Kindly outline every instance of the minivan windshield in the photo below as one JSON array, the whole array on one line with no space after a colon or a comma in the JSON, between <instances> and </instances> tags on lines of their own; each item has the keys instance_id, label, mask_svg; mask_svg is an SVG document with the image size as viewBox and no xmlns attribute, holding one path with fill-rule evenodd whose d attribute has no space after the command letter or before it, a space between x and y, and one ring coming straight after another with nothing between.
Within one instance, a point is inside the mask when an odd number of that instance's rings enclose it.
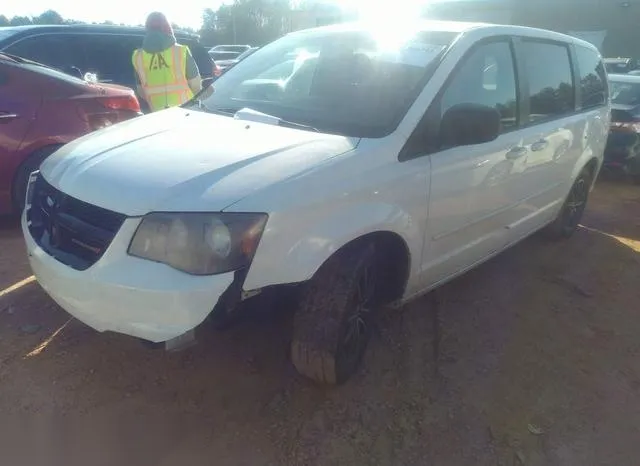
<instances>
[{"instance_id":1,"label":"minivan windshield","mask_svg":"<svg viewBox=\"0 0 640 466\"><path fill-rule=\"evenodd\" d=\"M383 137L395 129L431 75L439 56L454 39L458 33L439 31L424 31L416 33L397 33L392 36L379 37L367 31L348 31L337 29L320 29L288 35L258 50L232 68L215 82L213 91L204 100L188 104L190 108L231 115L241 109L247 108L323 132L355 137Z\"/></svg>"}]
</instances>

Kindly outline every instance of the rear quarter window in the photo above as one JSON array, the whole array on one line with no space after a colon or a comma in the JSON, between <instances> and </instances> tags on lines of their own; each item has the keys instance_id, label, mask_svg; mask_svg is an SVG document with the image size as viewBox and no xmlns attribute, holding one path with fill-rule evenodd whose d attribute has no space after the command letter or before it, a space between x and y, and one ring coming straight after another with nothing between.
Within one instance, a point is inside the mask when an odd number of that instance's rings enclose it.
<instances>
[{"instance_id":1,"label":"rear quarter window","mask_svg":"<svg viewBox=\"0 0 640 466\"><path fill-rule=\"evenodd\" d=\"M56 33L47 33L36 35L22 39L4 49L8 53L57 68L66 71L71 67L76 67L82 70L84 66L84 55L81 43L74 37L68 34Z\"/></svg>"},{"instance_id":2,"label":"rear quarter window","mask_svg":"<svg viewBox=\"0 0 640 466\"><path fill-rule=\"evenodd\" d=\"M575 49L580 76L579 75L581 102L580 109L589 109L605 105L608 99L608 88L605 67L596 51L580 46L576 46Z\"/></svg>"}]
</instances>

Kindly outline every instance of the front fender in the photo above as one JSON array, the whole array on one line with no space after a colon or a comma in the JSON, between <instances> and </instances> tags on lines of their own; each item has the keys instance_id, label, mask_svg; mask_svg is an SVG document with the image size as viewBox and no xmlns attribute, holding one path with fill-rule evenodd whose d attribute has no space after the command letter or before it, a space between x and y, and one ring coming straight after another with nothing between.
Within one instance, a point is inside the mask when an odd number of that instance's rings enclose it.
<instances>
[{"instance_id":1,"label":"front fender","mask_svg":"<svg viewBox=\"0 0 640 466\"><path fill-rule=\"evenodd\" d=\"M355 203L336 210L320 207L303 212L274 214L270 218L244 284L244 290L249 291L273 285L303 282L309 280L326 260L348 243L370 233L381 232L393 232L404 240L412 257L419 256L422 245L421 227L408 214L397 206L383 203Z\"/></svg>"}]
</instances>

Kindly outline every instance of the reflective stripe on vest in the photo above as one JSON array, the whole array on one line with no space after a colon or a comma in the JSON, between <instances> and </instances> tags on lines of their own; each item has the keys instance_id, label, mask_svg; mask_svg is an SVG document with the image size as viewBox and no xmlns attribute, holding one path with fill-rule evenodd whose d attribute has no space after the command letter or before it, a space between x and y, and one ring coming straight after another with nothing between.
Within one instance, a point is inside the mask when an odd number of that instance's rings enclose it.
<instances>
[{"instance_id":1,"label":"reflective stripe on vest","mask_svg":"<svg viewBox=\"0 0 640 466\"><path fill-rule=\"evenodd\" d=\"M186 77L187 47L177 44L159 53L149 53L140 49L135 51L132 58L133 65L140 79L142 89L146 99L152 111L156 111L161 109L180 105L190 100L193 96Z\"/></svg>"}]
</instances>

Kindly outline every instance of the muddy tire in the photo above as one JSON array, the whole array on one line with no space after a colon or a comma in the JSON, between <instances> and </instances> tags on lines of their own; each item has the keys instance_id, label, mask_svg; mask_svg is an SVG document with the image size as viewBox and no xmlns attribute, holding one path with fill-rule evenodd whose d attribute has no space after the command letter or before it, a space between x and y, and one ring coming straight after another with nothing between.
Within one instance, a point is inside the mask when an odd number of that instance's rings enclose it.
<instances>
[{"instance_id":1,"label":"muddy tire","mask_svg":"<svg viewBox=\"0 0 640 466\"><path fill-rule=\"evenodd\" d=\"M583 215L588 199L589 192L592 182L591 172L585 168L577 177L556 219L543 230L542 232L547 239L554 240L560 240L569 238L574 234L578 227Z\"/></svg>"},{"instance_id":2,"label":"muddy tire","mask_svg":"<svg viewBox=\"0 0 640 466\"><path fill-rule=\"evenodd\" d=\"M325 384L341 384L348 380L358 369L370 338L372 321L377 302L375 249L373 243L355 245L337 253L322 266L308 285L302 296L294 318L293 335L291 350L292 361L299 373L317 382Z\"/></svg>"}]
</instances>

